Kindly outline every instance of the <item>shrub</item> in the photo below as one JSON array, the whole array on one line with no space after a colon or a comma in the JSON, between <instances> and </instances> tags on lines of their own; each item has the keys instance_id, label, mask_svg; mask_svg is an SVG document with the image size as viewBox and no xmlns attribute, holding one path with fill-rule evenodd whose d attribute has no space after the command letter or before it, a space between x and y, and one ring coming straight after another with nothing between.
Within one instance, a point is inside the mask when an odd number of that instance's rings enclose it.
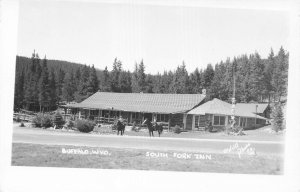
<instances>
[{"instance_id":1,"label":"shrub","mask_svg":"<svg viewBox=\"0 0 300 192\"><path fill-rule=\"evenodd\" d=\"M70 120L68 120L65 125L66 128L70 129L74 127L74 121Z\"/></svg>"},{"instance_id":2,"label":"shrub","mask_svg":"<svg viewBox=\"0 0 300 192\"><path fill-rule=\"evenodd\" d=\"M54 115L53 120L53 124L58 128L63 128L61 127L65 124L65 120L64 122L62 115L58 112L57 111Z\"/></svg>"},{"instance_id":3,"label":"shrub","mask_svg":"<svg viewBox=\"0 0 300 192\"><path fill-rule=\"evenodd\" d=\"M21 122L22 121L20 117L21 116L18 116L15 121L17 122Z\"/></svg>"},{"instance_id":4,"label":"shrub","mask_svg":"<svg viewBox=\"0 0 300 192\"><path fill-rule=\"evenodd\" d=\"M284 126L283 127L284 119L281 103L280 105L279 103L275 105L273 110L272 111L273 122L272 123L272 129L276 132L280 131L278 130L283 130Z\"/></svg>"},{"instance_id":5,"label":"shrub","mask_svg":"<svg viewBox=\"0 0 300 192\"><path fill-rule=\"evenodd\" d=\"M81 132L88 133L92 131L93 131L95 124L95 122L88 120L83 119L79 119L75 121L75 127Z\"/></svg>"},{"instance_id":6,"label":"shrub","mask_svg":"<svg viewBox=\"0 0 300 192\"><path fill-rule=\"evenodd\" d=\"M25 126L23 122L21 122L20 127L25 127Z\"/></svg>"},{"instance_id":7,"label":"shrub","mask_svg":"<svg viewBox=\"0 0 300 192\"><path fill-rule=\"evenodd\" d=\"M39 113L33 117L32 122L33 126L36 127L42 127L42 123L43 115L42 113Z\"/></svg>"},{"instance_id":8,"label":"shrub","mask_svg":"<svg viewBox=\"0 0 300 192\"><path fill-rule=\"evenodd\" d=\"M212 122L209 120L207 120L205 126L205 131L207 131L212 132L213 130Z\"/></svg>"},{"instance_id":9,"label":"shrub","mask_svg":"<svg viewBox=\"0 0 300 192\"><path fill-rule=\"evenodd\" d=\"M54 126L53 125L52 116L48 114L44 114L41 120L41 126L47 128Z\"/></svg>"},{"instance_id":10,"label":"shrub","mask_svg":"<svg viewBox=\"0 0 300 192\"><path fill-rule=\"evenodd\" d=\"M51 115L47 114L38 113L32 120L32 124L36 127L43 127L47 128L52 126L53 124L52 118Z\"/></svg>"},{"instance_id":11,"label":"shrub","mask_svg":"<svg viewBox=\"0 0 300 192\"><path fill-rule=\"evenodd\" d=\"M173 132L178 134L181 133L181 130L179 126L177 125L176 125L173 130Z\"/></svg>"}]
</instances>

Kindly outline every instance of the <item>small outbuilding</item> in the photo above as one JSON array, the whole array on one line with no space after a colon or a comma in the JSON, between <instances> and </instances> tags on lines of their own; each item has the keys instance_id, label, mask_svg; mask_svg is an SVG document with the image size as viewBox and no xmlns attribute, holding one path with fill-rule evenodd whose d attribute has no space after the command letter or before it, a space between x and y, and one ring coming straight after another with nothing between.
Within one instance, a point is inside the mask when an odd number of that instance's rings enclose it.
<instances>
[{"instance_id":1,"label":"small outbuilding","mask_svg":"<svg viewBox=\"0 0 300 192\"><path fill-rule=\"evenodd\" d=\"M207 121L211 122L213 127L222 129L228 126L232 113L232 104L228 103L215 98L214 99L203 104L193 109L188 112L187 123L187 128L192 130L196 130L205 127ZM245 129L257 128L265 125L268 118L261 116L267 108L267 104L255 104L239 103L235 105L235 116L236 124Z\"/></svg>"}]
</instances>

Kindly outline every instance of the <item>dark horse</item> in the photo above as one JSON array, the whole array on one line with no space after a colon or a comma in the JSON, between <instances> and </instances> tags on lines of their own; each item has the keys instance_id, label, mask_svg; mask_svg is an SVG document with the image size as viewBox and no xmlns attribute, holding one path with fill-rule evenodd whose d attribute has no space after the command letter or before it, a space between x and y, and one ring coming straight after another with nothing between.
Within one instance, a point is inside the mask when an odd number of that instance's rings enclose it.
<instances>
[{"instance_id":1,"label":"dark horse","mask_svg":"<svg viewBox=\"0 0 300 192\"><path fill-rule=\"evenodd\" d=\"M117 135L119 135L119 131L122 136L124 134L125 126L120 120L117 120L116 124L117 130Z\"/></svg>"},{"instance_id":2,"label":"dark horse","mask_svg":"<svg viewBox=\"0 0 300 192\"><path fill-rule=\"evenodd\" d=\"M146 124L148 128L149 132L149 136L151 137L151 136L155 137L154 136L153 132L156 131L158 131L159 136L159 138L163 130L163 126L160 124L156 122L152 123L147 117L144 122L143 121L142 125Z\"/></svg>"}]
</instances>

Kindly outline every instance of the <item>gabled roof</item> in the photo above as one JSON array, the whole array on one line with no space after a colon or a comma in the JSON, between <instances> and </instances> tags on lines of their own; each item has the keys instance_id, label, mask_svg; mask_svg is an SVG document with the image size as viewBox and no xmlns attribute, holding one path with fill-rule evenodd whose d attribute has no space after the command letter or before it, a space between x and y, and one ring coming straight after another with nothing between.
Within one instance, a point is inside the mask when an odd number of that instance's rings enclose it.
<instances>
[{"instance_id":1,"label":"gabled roof","mask_svg":"<svg viewBox=\"0 0 300 192\"><path fill-rule=\"evenodd\" d=\"M231 105L228 103L215 98L216 99L214 99L203 104L188 112L188 114L197 114L201 115L210 114L215 114L230 115Z\"/></svg>"},{"instance_id":2,"label":"gabled roof","mask_svg":"<svg viewBox=\"0 0 300 192\"><path fill-rule=\"evenodd\" d=\"M237 103L236 105L236 109L237 108L244 111L249 111L253 113L265 113L263 112L267 109L268 105L267 103ZM257 109L256 107L257 105Z\"/></svg>"},{"instance_id":3,"label":"gabled roof","mask_svg":"<svg viewBox=\"0 0 300 192\"><path fill-rule=\"evenodd\" d=\"M188 114L192 114L203 115L208 114L227 115L232 115L231 109L232 105L216 98L203 104L188 112ZM252 108L250 106L249 108L245 107L247 105L242 105L242 107L241 107L237 104L236 103L235 114L236 116L253 118L267 119L265 118L254 114L254 112L252 112Z\"/></svg>"},{"instance_id":4,"label":"gabled roof","mask_svg":"<svg viewBox=\"0 0 300 192\"><path fill-rule=\"evenodd\" d=\"M123 111L139 112L160 113L174 113L185 112L193 108L199 104L205 97L205 95L199 94L165 94L143 93L123 93L101 92L96 93L80 103L66 105L66 107L80 108L99 109L105 109Z\"/></svg>"}]
</instances>

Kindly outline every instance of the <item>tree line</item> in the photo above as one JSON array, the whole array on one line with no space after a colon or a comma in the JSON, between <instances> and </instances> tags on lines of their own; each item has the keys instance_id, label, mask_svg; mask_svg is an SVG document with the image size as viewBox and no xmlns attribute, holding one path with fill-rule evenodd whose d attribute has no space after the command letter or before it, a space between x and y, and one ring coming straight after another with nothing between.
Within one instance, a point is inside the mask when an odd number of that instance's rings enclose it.
<instances>
[{"instance_id":1,"label":"tree line","mask_svg":"<svg viewBox=\"0 0 300 192\"><path fill-rule=\"evenodd\" d=\"M146 74L144 60L136 63L133 71L127 71L123 69L122 61L117 58L115 58L112 64L112 70L109 72L106 66L104 70L97 70L92 66L67 63L56 61L39 58L38 54L34 52L31 58L26 58L17 56L16 67L15 94L15 109L23 108L28 110L41 111L55 110L60 102L80 102L88 97L98 91L109 92L132 93L163 93L186 94L194 94L201 93L202 89L206 89L207 95L206 99L218 98L225 101L229 101L233 93L233 78L235 78L236 93L235 97L238 102L277 102L282 100L286 97L287 91L288 63L289 54L281 47L277 54L271 49L268 58L263 58L256 52L249 55L245 54L225 61L221 61L215 65L209 64L203 69L196 68L192 73L188 73L186 69L186 65L184 61L175 70L164 71L163 73L151 74Z\"/></svg>"},{"instance_id":2,"label":"tree line","mask_svg":"<svg viewBox=\"0 0 300 192\"><path fill-rule=\"evenodd\" d=\"M14 102L14 110L24 109L32 111L48 111L55 110L61 102L82 101L99 90L99 81L97 75L96 69L92 66L81 65L74 68L68 67L69 70L63 70L62 67L49 67L48 61L45 55L44 59L40 59L39 55L35 51L30 59L25 59L17 56L16 61L15 89Z\"/></svg>"}]
</instances>

